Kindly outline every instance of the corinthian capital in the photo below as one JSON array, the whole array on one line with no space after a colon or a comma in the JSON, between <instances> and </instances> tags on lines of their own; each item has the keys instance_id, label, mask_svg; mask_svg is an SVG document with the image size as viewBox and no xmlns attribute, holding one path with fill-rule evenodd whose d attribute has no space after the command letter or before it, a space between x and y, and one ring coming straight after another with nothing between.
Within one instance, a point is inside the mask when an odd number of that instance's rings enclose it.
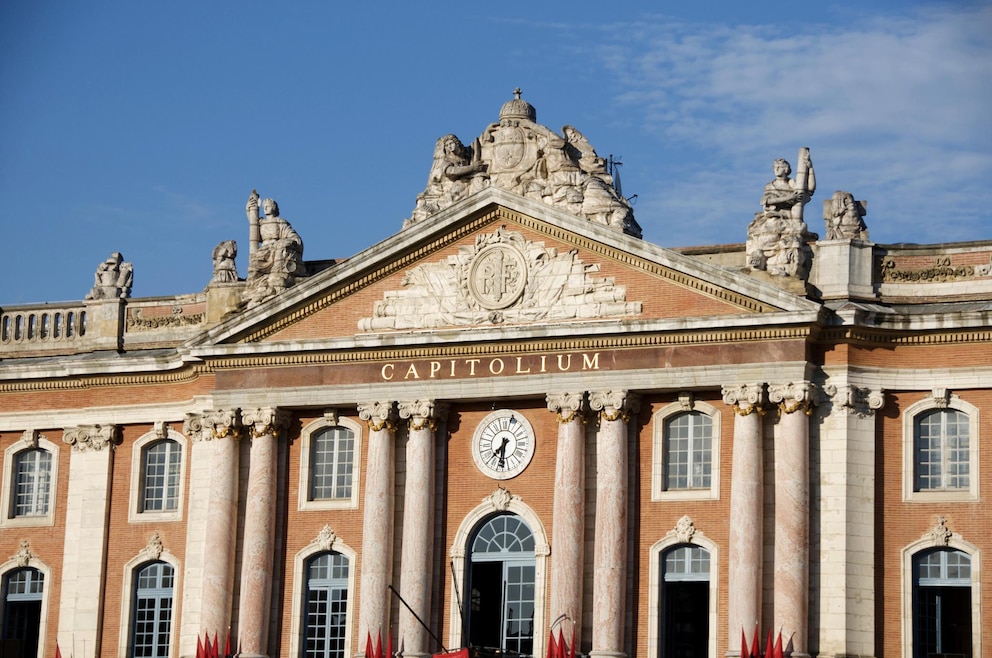
<instances>
[{"instance_id":1,"label":"corinthian capital","mask_svg":"<svg viewBox=\"0 0 992 658\"><path fill-rule=\"evenodd\" d=\"M766 401L764 383L750 383L723 387L722 392L722 398L725 404L732 405L735 414L745 416L755 412L764 413L763 405Z\"/></svg>"},{"instance_id":2,"label":"corinthian capital","mask_svg":"<svg viewBox=\"0 0 992 658\"><path fill-rule=\"evenodd\" d=\"M183 426L183 433L194 441L208 441L218 438L225 438L229 436L237 439L241 426L240 410L233 410L212 410L201 413L187 413Z\"/></svg>"},{"instance_id":3,"label":"corinthian capital","mask_svg":"<svg viewBox=\"0 0 992 658\"><path fill-rule=\"evenodd\" d=\"M63 442L72 446L73 450L81 452L94 451L100 451L109 446L113 449L120 441L119 425L87 425L64 429Z\"/></svg>"},{"instance_id":4,"label":"corinthian capital","mask_svg":"<svg viewBox=\"0 0 992 658\"><path fill-rule=\"evenodd\" d=\"M626 423L630 419L630 414L638 412L640 399L638 395L624 390L611 390L600 392L589 392L589 404L591 409L598 412L601 421L613 421L619 419Z\"/></svg>"},{"instance_id":5,"label":"corinthian capital","mask_svg":"<svg viewBox=\"0 0 992 658\"><path fill-rule=\"evenodd\" d=\"M556 419L559 424L565 424L577 419L582 419L582 413L586 406L583 392L573 393L550 393L546 395L547 406L548 410L556 413Z\"/></svg>"},{"instance_id":6,"label":"corinthian capital","mask_svg":"<svg viewBox=\"0 0 992 658\"><path fill-rule=\"evenodd\" d=\"M385 429L391 432L395 431L396 412L393 401L373 401L366 403L359 403L357 406L360 418L368 423L369 430L375 432Z\"/></svg>"},{"instance_id":7,"label":"corinthian capital","mask_svg":"<svg viewBox=\"0 0 992 658\"><path fill-rule=\"evenodd\" d=\"M268 435L276 438L285 433L290 421L290 413L284 409L278 408L259 408L252 410L242 410L241 415L242 424L248 431L251 438L256 438Z\"/></svg>"},{"instance_id":8,"label":"corinthian capital","mask_svg":"<svg viewBox=\"0 0 992 658\"><path fill-rule=\"evenodd\" d=\"M812 412L812 408L815 403L816 390L814 385L807 381L782 384L769 384L769 398L771 402L777 404L781 414L786 415L801 410L809 416Z\"/></svg>"},{"instance_id":9,"label":"corinthian capital","mask_svg":"<svg viewBox=\"0 0 992 658\"><path fill-rule=\"evenodd\" d=\"M428 427L432 432L436 430L437 422L446 417L448 410L448 405L444 403L439 403L432 400L415 400L411 401L402 401L397 403L399 417L409 421L410 430L418 431Z\"/></svg>"}]
</instances>

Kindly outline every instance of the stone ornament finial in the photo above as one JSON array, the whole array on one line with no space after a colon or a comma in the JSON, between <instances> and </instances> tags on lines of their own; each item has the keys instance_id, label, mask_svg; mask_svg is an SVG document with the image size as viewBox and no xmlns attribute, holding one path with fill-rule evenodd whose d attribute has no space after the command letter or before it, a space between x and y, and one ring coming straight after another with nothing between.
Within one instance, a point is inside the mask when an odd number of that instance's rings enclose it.
<instances>
[{"instance_id":1,"label":"stone ornament finial","mask_svg":"<svg viewBox=\"0 0 992 658\"><path fill-rule=\"evenodd\" d=\"M600 421L612 422L618 419L627 424L632 413L638 413L640 406L640 398L637 394L622 390L589 392L589 405L592 410L598 412Z\"/></svg>"},{"instance_id":2,"label":"stone ornament finial","mask_svg":"<svg viewBox=\"0 0 992 658\"><path fill-rule=\"evenodd\" d=\"M756 412L762 416L765 412L764 407L766 400L765 383L751 383L722 387L722 399L725 404L731 405L735 414L741 416L746 416Z\"/></svg>"},{"instance_id":3,"label":"stone ornament finial","mask_svg":"<svg viewBox=\"0 0 992 658\"><path fill-rule=\"evenodd\" d=\"M397 404L399 417L409 421L409 430L418 431L429 428L431 432L436 431L438 422L446 417L449 409L448 405L430 400L415 400L411 401L402 401Z\"/></svg>"},{"instance_id":4,"label":"stone ornament finial","mask_svg":"<svg viewBox=\"0 0 992 658\"><path fill-rule=\"evenodd\" d=\"M588 220L640 237L641 229L634 219L631 204L617 190L605 160L598 156L585 137L572 126L565 126L561 135L536 122L536 109L521 97L517 88L513 98L502 105L497 123L492 124L469 145L463 144L457 136L450 134L441 137L435 145L434 160L425 190L418 196L412 216L403 223L406 228L437 213L458 201L487 187L498 187L547 204Z\"/></svg>"},{"instance_id":5,"label":"stone ornament finial","mask_svg":"<svg viewBox=\"0 0 992 658\"><path fill-rule=\"evenodd\" d=\"M318 533L313 543L323 551L328 551L332 550L338 536L330 526L325 524L325 525Z\"/></svg>"},{"instance_id":6,"label":"stone ornament finial","mask_svg":"<svg viewBox=\"0 0 992 658\"><path fill-rule=\"evenodd\" d=\"M370 402L358 404L357 406L360 418L367 422L370 431L375 432L385 430L392 433L396 431L396 420L397 416L395 406L392 401L374 401Z\"/></svg>"},{"instance_id":7,"label":"stone ornament finial","mask_svg":"<svg viewBox=\"0 0 992 658\"><path fill-rule=\"evenodd\" d=\"M133 280L133 267L131 263L123 261L122 255L118 252L114 252L107 259L98 266L94 276L94 286L86 296L85 300L103 300L122 299L130 297Z\"/></svg>"},{"instance_id":8,"label":"stone ornament finial","mask_svg":"<svg viewBox=\"0 0 992 658\"><path fill-rule=\"evenodd\" d=\"M816 393L815 386L810 382L792 382L784 384L769 384L768 389L770 401L778 406L779 412L784 416L801 410L807 415L811 415L813 406L816 402Z\"/></svg>"},{"instance_id":9,"label":"stone ornament finial","mask_svg":"<svg viewBox=\"0 0 992 658\"><path fill-rule=\"evenodd\" d=\"M213 273L210 283L230 283L238 281L238 277L236 264L237 250L237 243L233 240L226 240L219 243L212 251Z\"/></svg>"},{"instance_id":10,"label":"stone ornament finial","mask_svg":"<svg viewBox=\"0 0 992 658\"><path fill-rule=\"evenodd\" d=\"M950 539L954 533L946 526L947 518L942 515L938 515L935 520L935 525L922 535L922 539L929 539L935 547L944 547L948 546Z\"/></svg>"},{"instance_id":11,"label":"stone ornament finial","mask_svg":"<svg viewBox=\"0 0 992 658\"><path fill-rule=\"evenodd\" d=\"M251 439L259 438L268 435L276 439L284 435L290 424L291 416L287 410L280 408L267 408L248 410L242 410L241 415L242 425L246 428Z\"/></svg>"},{"instance_id":12,"label":"stone ornament finial","mask_svg":"<svg viewBox=\"0 0 992 658\"><path fill-rule=\"evenodd\" d=\"M566 424L575 420L585 421L584 412L586 408L585 396L583 392L567 392L565 393L550 393L546 395L546 400L548 411L556 413L556 421L560 424Z\"/></svg>"},{"instance_id":13,"label":"stone ornament finial","mask_svg":"<svg viewBox=\"0 0 992 658\"><path fill-rule=\"evenodd\" d=\"M823 209L823 215L827 231L826 240L848 240L855 239L865 241L869 239L867 228L863 219L867 212L867 201L856 201L851 193L839 190L834 192L833 196L829 199L824 200Z\"/></svg>"},{"instance_id":14,"label":"stone ornament finial","mask_svg":"<svg viewBox=\"0 0 992 658\"><path fill-rule=\"evenodd\" d=\"M30 561L36 557L32 552L30 548L30 543L28 539L23 539L20 543L18 551L11 558L21 568L27 567L30 563Z\"/></svg>"},{"instance_id":15,"label":"stone ornament finial","mask_svg":"<svg viewBox=\"0 0 992 658\"><path fill-rule=\"evenodd\" d=\"M109 446L113 449L120 443L119 427L115 425L88 425L64 429L63 442L72 446L73 451L84 452L92 451L97 452Z\"/></svg>"}]
</instances>

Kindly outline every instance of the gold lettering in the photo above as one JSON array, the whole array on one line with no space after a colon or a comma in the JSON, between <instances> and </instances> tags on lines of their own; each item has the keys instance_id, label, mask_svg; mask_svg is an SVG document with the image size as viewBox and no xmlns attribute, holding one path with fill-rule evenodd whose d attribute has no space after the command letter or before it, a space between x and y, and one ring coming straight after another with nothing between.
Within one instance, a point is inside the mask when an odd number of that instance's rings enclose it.
<instances>
[{"instance_id":1,"label":"gold lettering","mask_svg":"<svg viewBox=\"0 0 992 658\"><path fill-rule=\"evenodd\" d=\"M411 374L415 380L420 378L416 368L415 364L411 364L404 378L405 379L409 379Z\"/></svg>"},{"instance_id":2,"label":"gold lettering","mask_svg":"<svg viewBox=\"0 0 992 658\"><path fill-rule=\"evenodd\" d=\"M489 364L489 370L492 374L497 375L502 373L504 369L505 365L501 358L496 358L491 360ZM498 370L496 369L494 364L498 364Z\"/></svg>"},{"instance_id":3,"label":"gold lettering","mask_svg":"<svg viewBox=\"0 0 992 658\"><path fill-rule=\"evenodd\" d=\"M451 367L450 373L450 377L454 378L455 376L455 367L456 361L451 359L450 363Z\"/></svg>"},{"instance_id":4,"label":"gold lettering","mask_svg":"<svg viewBox=\"0 0 992 658\"><path fill-rule=\"evenodd\" d=\"M591 359L587 353L583 353L583 370L594 369L599 369L598 361L599 357L599 352L593 354Z\"/></svg>"},{"instance_id":5,"label":"gold lettering","mask_svg":"<svg viewBox=\"0 0 992 658\"><path fill-rule=\"evenodd\" d=\"M440 371L441 367L440 362L434 361L430 361L430 371L429 378L435 378L436 374Z\"/></svg>"},{"instance_id":6,"label":"gold lettering","mask_svg":"<svg viewBox=\"0 0 992 658\"><path fill-rule=\"evenodd\" d=\"M515 358L517 363L516 370L516 374L527 374L531 372L529 367L525 370L522 369L522 361L523 357L519 356Z\"/></svg>"},{"instance_id":7,"label":"gold lettering","mask_svg":"<svg viewBox=\"0 0 992 658\"><path fill-rule=\"evenodd\" d=\"M469 376L475 376L475 366L482 361L479 359L466 359L466 363L470 366L470 371Z\"/></svg>"},{"instance_id":8,"label":"gold lettering","mask_svg":"<svg viewBox=\"0 0 992 658\"><path fill-rule=\"evenodd\" d=\"M394 364L388 363L382 366L381 375L384 380L391 380L393 376ZM387 376L387 368L389 373Z\"/></svg>"},{"instance_id":9,"label":"gold lettering","mask_svg":"<svg viewBox=\"0 0 992 658\"><path fill-rule=\"evenodd\" d=\"M541 367L540 372L545 373L543 372L547 372L546 367L546 362L547 356L542 354L541 359Z\"/></svg>"},{"instance_id":10,"label":"gold lettering","mask_svg":"<svg viewBox=\"0 0 992 658\"><path fill-rule=\"evenodd\" d=\"M561 371L567 371L570 369L571 361L571 354L564 355L560 354L557 357L558 369ZM564 366L563 363L563 356L567 359Z\"/></svg>"}]
</instances>

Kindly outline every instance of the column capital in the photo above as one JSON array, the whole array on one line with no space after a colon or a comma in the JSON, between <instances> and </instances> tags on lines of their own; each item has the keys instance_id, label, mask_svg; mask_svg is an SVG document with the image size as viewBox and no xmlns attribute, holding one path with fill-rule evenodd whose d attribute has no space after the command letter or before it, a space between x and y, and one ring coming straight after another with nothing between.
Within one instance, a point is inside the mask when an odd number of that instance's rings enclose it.
<instances>
[{"instance_id":1,"label":"column capital","mask_svg":"<svg viewBox=\"0 0 992 658\"><path fill-rule=\"evenodd\" d=\"M449 409L449 405L431 400L401 401L397 403L399 417L409 421L409 429L415 431L429 428L432 432L436 430L437 422L445 419Z\"/></svg>"},{"instance_id":2,"label":"column capital","mask_svg":"<svg viewBox=\"0 0 992 658\"><path fill-rule=\"evenodd\" d=\"M222 410L208 410L201 413L190 412L186 414L183 425L183 433L193 441L207 441L229 437L235 439L239 438L241 427L241 421L240 410L236 409Z\"/></svg>"},{"instance_id":3,"label":"column capital","mask_svg":"<svg viewBox=\"0 0 992 658\"><path fill-rule=\"evenodd\" d=\"M361 419L367 422L370 431L376 432L384 429L392 433L396 431L396 409L393 401L373 401L364 403L358 403L357 408Z\"/></svg>"},{"instance_id":4,"label":"column capital","mask_svg":"<svg viewBox=\"0 0 992 658\"><path fill-rule=\"evenodd\" d=\"M71 446L74 451L84 452L91 451L98 452L109 446L113 450L121 441L119 425L109 424L107 425L84 425L64 429L63 442Z\"/></svg>"},{"instance_id":5,"label":"column capital","mask_svg":"<svg viewBox=\"0 0 992 658\"><path fill-rule=\"evenodd\" d=\"M609 390L607 391L589 393L589 404L592 410L599 412L600 420L607 421L621 420L625 423L629 421L631 413L636 413L640 408L640 396L625 390Z\"/></svg>"},{"instance_id":6,"label":"column capital","mask_svg":"<svg viewBox=\"0 0 992 658\"><path fill-rule=\"evenodd\" d=\"M807 415L812 414L812 408L816 404L818 390L813 383L804 381L781 384L769 384L768 388L770 401L778 406L781 415L787 415L801 410Z\"/></svg>"},{"instance_id":7,"label":"column capital","mask_svg":"<svg viewBox=\"0 0 992 658\"><path fill-rule=\"evenodd\" d=\"M829 385L823 387L823 392L830 397L834 411L840 413L853 414L860 418L873 416L875 411L882 408L885 402L884 391L880 389L874 389L846 384L841 386Z\"/></svg>"},{"instance_id":8,"label":"column capital","mask_svg":"<svg viewBox=\"0 0 992 658\"><path fill-rule=\"evenodd\" d=\"M288 428L291 416L286 409L274 407L267 407L241 411L241 419L243 425L252 439L270 435L274 438L279 438Z\"/></svg>"},{"instance_id":9,"label":"column capital","mask_svg":"<svg viewBox=\"0 0 992 658\"><path fill-rule=\"evenodd\" d=\"M763 415L764 411L763 405L766 403L765 383L748 383L726 386L722 388L722 397L725 404L732 405L735 414L745 416L755 412Z\"/></svg>"},{"instance_id":10,"label":"column capital","mask_svg":"<svg viewBox=\"0 0 992 658\"><path fill-rule=\"evenodd\" d=\"M562 393L549 393L546 397L548 411L556 413L556 419L559 424L566 424L575 420L583 420L583 412L586 408L584 392L566 392Z\"/></svg>"}]
</instances>

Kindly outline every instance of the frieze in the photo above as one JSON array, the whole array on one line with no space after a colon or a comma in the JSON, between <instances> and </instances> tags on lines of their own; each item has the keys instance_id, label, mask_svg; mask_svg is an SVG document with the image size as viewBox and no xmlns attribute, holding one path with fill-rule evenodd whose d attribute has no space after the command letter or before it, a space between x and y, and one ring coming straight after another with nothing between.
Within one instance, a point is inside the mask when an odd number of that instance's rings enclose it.
<instances>
[{"instance_id":1,"label":"frieze","mask_svg":"<svg viewBox=\"0 0 992 658\"><path fill-rule=\"evenodd\" d=\"M184 314L181 306L172 307L171 314L144 318L141 308L135 308L128 313L126 322L127 330L132 332L147 331L164 328L191 326L197 326L203 323L205 318L205 313Z\"/></svg>"},{"instance_id":2,"label":"frieze","mask_svg":"<svg viewBox=\"0 0 992 658\"><path fill-rule=\"evenodd\" d=\"M989 276L992 272L992 264L977 265L952 265L950 256L940 256L935 258L932 266L919 269L900 269L895 259L889 256L882 258L880 268L882 283L932 283L947 282Z\"/></svg>"},{"instance_id":3,"label":"frieze","mask_svg":"<svg viewBox=\"0 0 992 658\"><path fill-rule=\"evenodd\" d=\"M424 379L445 379L572 372L596 370L600 369L600 352L583 352L499 357L462 358L424 361L409 361L387 362L381 366L380 374L383 381L410 381Z\"/></svg>"}]
</instances>

